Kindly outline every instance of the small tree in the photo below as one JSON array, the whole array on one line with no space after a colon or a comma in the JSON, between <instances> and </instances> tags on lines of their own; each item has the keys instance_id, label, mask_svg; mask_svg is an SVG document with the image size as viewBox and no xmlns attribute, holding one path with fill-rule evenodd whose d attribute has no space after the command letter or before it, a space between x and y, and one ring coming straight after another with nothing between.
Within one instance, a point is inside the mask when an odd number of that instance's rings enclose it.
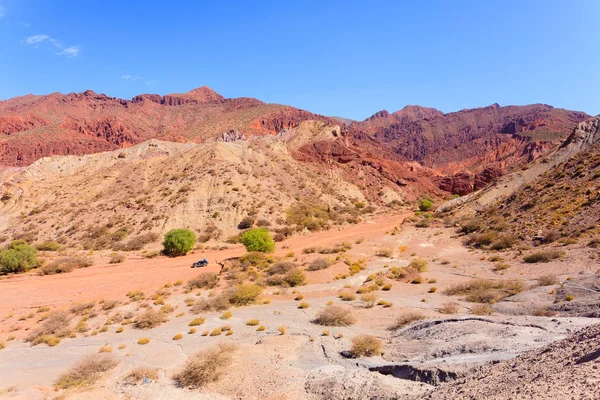
<instances>
[{"instance_id":1,"label":"small tree","mask_svg":"<svg viewBox=\"0 0 600 400\"><path fill-rule=\"evenodd\" d=\"M190 229L175 229L168 232L165 236L163 243L163 252L167 255L173 257L185 255L192 249L196 242L196 236Z\"/></svg>"},{"instance_id":2,"label":"small tree","mask_svg":"<svg viewBox=\"0 0 600 400\"><path fill-rule=\"evenodd\" d=\"M15 273L24 272L36 266L37 265L36 250L26 242L22 240L12 241L7 250L0 251L0 274Z\"/></svg>"},{"instance_id":3,"label":"small tree","mask_svg":"<svg viewBox=\"0 0 600 400\"><path fill-rule=\"evenodd\" d=\"M419 206L419 210L422 211L428 211L432 209L433 207L433 203L431 200L427 199L424 199L420 201Z\"/></svg>"},{"instance_id":4,"label":"small tree","mask_svg":"<svg viewBox=\"0 0 600 400\"><path fill-rule=\"evenodd\" d=\"M256 252L269 253L273 252L275 248L275 244L269 232L264 228L254 228L244 233L240 238L240 242L245 245L247 251L252 252Z\"/></svg>"}]
</instances>

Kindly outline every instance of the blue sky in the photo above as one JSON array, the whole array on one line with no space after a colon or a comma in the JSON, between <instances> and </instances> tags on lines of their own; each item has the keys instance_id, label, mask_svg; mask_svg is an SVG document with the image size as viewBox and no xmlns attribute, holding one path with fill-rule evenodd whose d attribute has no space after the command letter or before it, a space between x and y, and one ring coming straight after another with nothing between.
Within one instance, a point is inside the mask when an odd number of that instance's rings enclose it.
<instances>
[{"instance_id":1,"label":"blue sky","mask_svg":"<svg viewBox=\"0 0 600 400\"><path fill-rule=\"evenodd\" d=\"M410 103L434 107L446 112L498 103L502 105L540 103L600 114L600 2L596 0L412 1L234 1L224 2L194 1L0 0L0 100L29 93L72 92L88 89L128 99L137 94L185 92L205 84L227 97L255 97L265 101L288 104L322 114L362 119L383 108L393 112Z\"/></svg>"}]
</instances>

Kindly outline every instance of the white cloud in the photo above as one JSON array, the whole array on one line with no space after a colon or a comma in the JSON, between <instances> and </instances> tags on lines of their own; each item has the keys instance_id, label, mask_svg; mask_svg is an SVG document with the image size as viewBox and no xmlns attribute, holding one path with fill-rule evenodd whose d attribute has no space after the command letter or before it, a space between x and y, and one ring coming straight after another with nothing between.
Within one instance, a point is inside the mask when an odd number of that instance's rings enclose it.
<instances>
[{"instance_id":1,"label":"white cloud","mask_svg":"<svg viewBox=\"0 0 600 400\"><path fill-rule=\"evenodd\" d=\"M151 86L159 84L161 82L159 82L155 80L150 80L143 82L147 85L150 85Z\"/></svg>"},{"instance_id":2,"label":"white cloud","mask_svg":"<svg viewBox=\"0 0 600 400\"><path fill-rule=\"evenodd\" d=\"M143 79L141 76L137 76L133 77L133 80L135 81Z\"/></svg>"},{"instance_id":3,"label":"white cloud","mask_svg":"<svg viewBox=\"0 0 600 400\"><path fill-rule=\"evenodd\" d=\"M32 45L41 43L47 40L51 40L51 37L47 35L37 34L39 35L35 35L27 37L24 42L27 44Z\"/></svg>"},{"instance_id":4,"label":"white cloud","mask_svg":"<svg viewBox=\"0 0 600 400\"><path fill-rule=\"evenodd\" d=\"M56 54L58 55L62 55L68 58L72 58L78 56L80 49L80 47L78 46L72 46L67 48Z\"/></svg>"},{"instance_id":5,"label":"white cloud","mask_svg":"<svg viewBox=\"0 0 600 400\"><path fill-rule=\"evenodd\" d=\"M127 80L128 80L132 78L131 75L124 75L120 77L122 78L120 79Z\"/></svg>"}]
</instances>

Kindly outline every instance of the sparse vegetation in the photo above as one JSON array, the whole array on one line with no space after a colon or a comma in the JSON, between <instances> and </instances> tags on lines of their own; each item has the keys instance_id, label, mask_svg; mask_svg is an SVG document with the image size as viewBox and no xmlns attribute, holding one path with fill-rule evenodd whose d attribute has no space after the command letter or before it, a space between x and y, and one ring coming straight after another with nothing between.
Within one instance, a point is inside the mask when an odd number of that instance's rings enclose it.
<instances>
[{"instance_id":1,"label":"sparse vegetation","mask_svg":"<svg viewBox=\"0 0 600 400\"><path fill-rule=\"evenodd\" d=\"M465 295L468 302L487 303L493 304L507 297L514 295L523 291L526 287L525 283L519 280L495 281L484 279L475 279L469 282L456 285L449 288L444 293L448 295Z\"/></svg>"},{"instance_id":2,"label":"sparse vegetation","mask_svg":"<svg viewBox=\"0 0 600 400\"><path fill-rule=\"evenodd\" d=\"M68 389L80 387L85 387L93 385L103 374L116 367L118 363L116 359L112 355L106 354L96 354L88 356L79 362L68 372L60 376L55 385L58 389Z\"/></svg>"},{"instance_id":3,"label":"sparse vegetation","mask_svg":"<svg viewBox=\"0 0 600 400\"><path fill-rule=\"evenodd\" d=\"M86 268L92 266L93 262L90 258L86 257L76 256L70 257L64 257L54 261L49 264L43 266L39 269L40 275L50 275L70 272L77 268Z\"/></svg>"},{"instance_id":4,"label":"sparse vegetation","mask_svg":"<svg viewBox=\"0 0 600 400\"><path fill-rule=\"evenodd\" d=\"M129 384L138 384L142 382L146 379L155 381L158 380L158 370L153 368L143 367L136 367L124 376L124 383Z\"/></svg>"},{"instance_id":5,"label":"sparse vegetation","mask_svg":"<svg viewBox=\"0 0 600 400\"><path fill-rule=\"evenodd\" d=\"M12 273L21 273L35 267L37 263L36 251L33 247L28 245L26 241L22 240L15 240L9 244L8 249L0 251L0 275Z\"/></svg>"},{"instance_id":6,"label":"sparse vegetation","mask_svg":"<svg viewBox=\"0 0 600 400\"><path fill-rule=\"evenodd\" d=\"M543 263L551 261L563 257L565 253L562 251L554 249L545 249L543 250L536 251L524 257L524 261L527 263Z\"/></svg>"},{"instance_id":7,"label":"sparse vegetation","mask_svg":"<svg viewBox=\"0 0 600 400\"><path fill-rule=\"evenodd\" d=\"M331 263L328 259L324 258L315 258L309 265L307 269L309 271L316 271L328 268L331 264Z\"/></svg>"},{"instance_id":8,"label":"sparse vegetation","mask_svg":"<svg viewBox=\"0 0 600 400\"><path fill-rule=\"evenodd\" d=\"M449 302L442 304L438 311L439 312L443 314L457 314L459 310L459 305L456 303L452 302Z\"/></svg>"},{"instance_id":9,"label":"sparse vegetation","mask_svg":"<svg viewBox=\"0 0 600 400\"><path fill-rule=\"evenodd\" d=\"M314 321L317 324L327 326L348 326L352 325L356 323L356 319L352 313L350 309L340 306L332 305L326 307L318 313Z\"/></svg>"},{"instance_id":10,"label":"sparse vegetation","mask_svg":"<svg viewBox=\"0 0 600 400\"><path fill-rule=\"evenodd\" d=\"M407 311L397 317L394 323L390 329L395 330L406 326L414 322L421 320L426 319L425 315L419 312L411 311Z\"/></svg>"},{"instance_id":11,"label":"sparse vegetation","mask_svg":"<svg viewBox=\"0 0 600 400\"><path fill-rule=\"evenodd\" d=\"M134 323L136 328L145 330L154 328L166 322L167 321L167 317L164 313L158 312L152 308L149 308L141 314L136 317Z\"/></svg>"},{"instance_id":12,"label":"sparse vegetation","mask_svg":"<svg viewBox=\"0 0 600 400\"><path fill-rule=\"evenodd\" d=\"M476 304L471 307L471 312L475 315L481 316L486 315L491 315L494 311L494 309L488 304Z\"/></svg>"},{"instance_id":13,"label":"sparse vegetation","mask_svg":"<svg viewBox=\"0 0 600 400\"><path fill-rule=\"evenodd\" d=\"M202 272L197 277L192 279L188 281L188 289L214 289L218 285L219 281L219 277L217 273L211 272Z\"/></svg>"},{"instance_id":14,"label":"sparse vegetation","mask_svg":"<svg viewBox=\"0 0 600 400\"><path fill-rule=\"evenodd\" d=\"M555 285L559 283L559 280L557 276L552 274L546 274L548 275L539 276L541 277L537 278L538 284L540 286L548 286Z\"/></svg>"},{"instance_id":15,"label":"sparse vegetation","mask_svg":"<svg viewBox=\"0 0 600 400\"><path fill-rule=\"evenodd\" d=\"M352 346L350 352L353 357L361 357L365 356L369 357L382 354L382 342L374 336L368 335L360 335L352 339Z\"/></svg>"},{"instance_id":16,"label":"sparse vegetation","mask_svg":"<svg viewBox=\"0 0 600 400\"><path fill-rule=\"evenodd\" d=\"M229 296L229 301L231 305L238 306L243 306L248 305L254 303L257 299L262 293L262 288L255 284L243 284L238 286L233 290Z\"/></svg>"}]
</instances>

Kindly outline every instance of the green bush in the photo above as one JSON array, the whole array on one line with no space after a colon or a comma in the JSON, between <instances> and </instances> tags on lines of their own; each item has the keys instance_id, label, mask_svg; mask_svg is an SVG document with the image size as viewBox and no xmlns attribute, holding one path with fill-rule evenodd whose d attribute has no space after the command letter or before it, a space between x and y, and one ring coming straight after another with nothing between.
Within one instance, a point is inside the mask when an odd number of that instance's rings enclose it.
<instances>
[{"instance_id":1,"label":"green bush","mask_svg":"<svg viewBox=\"0 0 600 400\"><path fill-rule=\"evenodd\" d=\"M8 249L0 251L0 275L3 274L24 272L36 266L37 265L36 250L26 242L22 240L12 241L8 248Z\"/></svg>"},{"instance_id":2,"label":"green bush","mask_svg":"<svg viewBox=\"0 0 600 400\"><path fill-rule=\"evenodd\" d=\"M240 239L241 243L246 247L247 251L252 252L256 252L269 253L273 252L275 248L275 244L270 234L267 229L261 228L256 228L248 231L243 234Z\"/></svg>"},{"instance_id":3,"label":"green bush","mask_svg":"<svg viewBox=\"0 0 600 400\"><path fill-rule=\"evenodd\" d=\"M37 250L42 251L57 251L61 250L62 246L60 244L55 241L46 241L42 243L41 243L36 246Z\"/></svg>"},{"instance_id":4,"label":"green bush","mask_svg":"<svg viewBox=\"0 0 600 400\"><path fill-rule=\"evenodd\" d=\"M165 236L163 243L163 252L167 255L172 257L181 256L186 254L192 249L195 244L196 240L196 236L193 232L188 229L175 229L168 232Z\"/></svg>"},{"instance_id":5,"label":"green bush","mask_svg":"<svg viewBox=\"0 0 600 400\"><path fill-rule=\"evenodd\" d=\"M427 199L424 199L420 201L419 206L419 210L422 211L428 211L432 209L433 207L433 203L431 200Z\"/></svg>"},{"instance_id":6,"label":"green bush","mask_svg":"<svg viewBox=\"0 0 600 400\"><path fill-rule=\"evenodd\" d=\"M229 297L229 301L231 305L238 306L243 306L254 303L258 297L262 294L262 288L255 284L243 284L238 286L230 293Z\"/></svg>"}]
</instances>

